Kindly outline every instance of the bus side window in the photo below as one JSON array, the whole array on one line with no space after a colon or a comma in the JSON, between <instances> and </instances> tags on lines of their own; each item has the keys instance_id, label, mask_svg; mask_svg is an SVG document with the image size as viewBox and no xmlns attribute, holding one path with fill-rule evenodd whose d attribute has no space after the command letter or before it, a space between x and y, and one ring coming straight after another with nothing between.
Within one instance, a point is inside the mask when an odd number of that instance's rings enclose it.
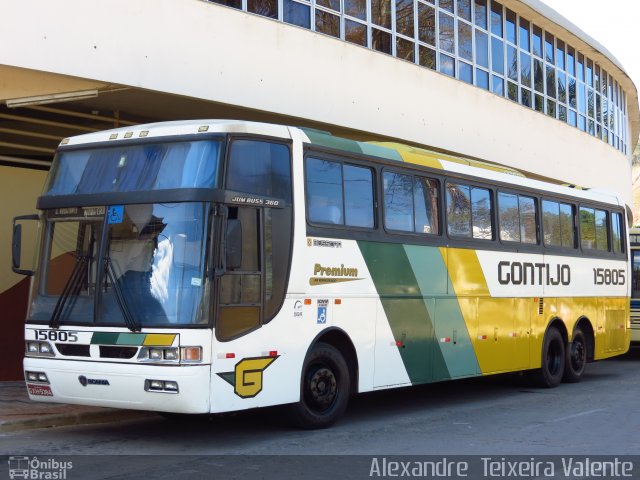
<instances>
[{"instance_id":1,"label":"bus side window","mask_svg":"<svg viewBox=\"0 0 640 480\"><path fill-rule=\"evenodd\" d=\"M452 236L457 236L487 240L493 240L492 222L491 195L488 189L477 187L471 187L467 185L447 183L446 187L447 209L447 224L448 234Z\"/></svg>"},{"instance_id":2,"label":"bus side window","mask_svg":"<svg viewBox=\"0 0 640 480\"><path fill-rule=\"evenodd\" d=\"M498 206L500 229L500 239L503 241L518 242L530 244L537 244L536 202L534 198L521 195L499 192L498 195Z\"/></svg>"},{"instance_id":3,"label":"bus side window","mask_svg":"<svg viewBox=\"0 0 640 480\"><path fill-rule=\"evenodd\" d=\"M583 249L587 249L605 251L609 251L607 217L607 212L602 210L585 207L580 207L580 227L581 245Z\"/></svg>"},{"instance_id":4,"label":"bus side window","mask_svg":"<svg viewBox=\"0 0 640 480\"><path fill-rule=\"evenodd\" d=\"M306 191L308 207L308 218L310 222L372 229L375 225L374 214L373 169L315 158L307 158L306 163Z\"/></svg>"},{"instance_id":5,"label":"bus side window","mask_svg":"<svg viewBox=\"0 0 640 480\"><path fill-rule=\"evenodd\" d=\"M624 253L623 232L622 214L613 212L612 215L612 243L614 253Z\"/></svg>"},{"instance_id":6,"label":"bus side window","mask_svg":"<svg viewBox=\"0 0 640 480\"><path fill-rule=\"evenodd\" d=\"M226 188L230 190L281 199L291 203L291 177L289 148L283 144L254 140L237 139L231 144Z\"/></svg>"}]
</instances>

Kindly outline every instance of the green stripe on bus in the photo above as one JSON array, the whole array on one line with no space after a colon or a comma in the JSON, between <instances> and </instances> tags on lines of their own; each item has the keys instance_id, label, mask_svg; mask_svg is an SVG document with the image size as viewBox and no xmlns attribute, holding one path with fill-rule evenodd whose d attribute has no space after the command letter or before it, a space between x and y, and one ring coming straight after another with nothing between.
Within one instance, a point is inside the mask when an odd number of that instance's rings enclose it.
<instances>
[{"instance_id":1,"label":"green stripe on bus","mask_svg":"<svg viewBox=\"0 0 640 480\"><path fill-rule=\"evenodd\" d=\"M91 344L106 345L115 345L119 337L120 333L100 332L94 332L91 340Z\"/></svg>"},{"instance_id":2,"label":"green stripe on bus","mask_svg":"<svg viewBox=\"0 0 640 480\"><path fill-rule=\"evenodd\" d=\"M404 248L422 294L425 298L425 304L429 312L431 319L435 320L435 335L438 347L446 363L447 369L451 377L458 377L479 374L480 370L469 332L449 277L447 268L439 248L425 246L405 245ZM449 341L439 341L442 339L449 339Z\"/></svg>"},{"instance_id":3,"label":"green stripe on bus","mask_svg":"<svg viewBox=\"0 0 640 480\"><path fill-rule=\"evenodd\" d=\"M402 342L399 351L411 382L416 383L430 382L434 379L446 379L450 377L444 358L436 342L434 325L403 245L371 242L357 242L360 248L370 273L396 341Z\"/></svg>"},{"instance_id":4,"label":"green stripe on bus","mask_svg":"<svg viewBox=\"0 0 640 480\"><path fill-rule=\"evenodd\" d=\"M358 142L358 143L364 154L383 158L396 161L403 162L403 158L397 150L381 146L363 142Z\"/></svg>"},{"instance_id":5,"label":"green stripe on bus","mask_svg":"<svg viewBox=\"0 0 640 480\"><path fill-rule=\"evenodd\" d=\"M119 345L123 345L138 346L142 345L145 339L146 334L120 333L115 344Z\"/></svg>"},{"instance_id":6,"label":"green stripe on bus","mask_svg":"<svg viewBox=\"0 0 640 480\"><path fill-rule=\"evenodd\" d=\"M362 154L362 150L359 145L358 142L330 135L317 130L309 129L302 129L313 144L355 153Z\"/></svg>"}]
</instances>

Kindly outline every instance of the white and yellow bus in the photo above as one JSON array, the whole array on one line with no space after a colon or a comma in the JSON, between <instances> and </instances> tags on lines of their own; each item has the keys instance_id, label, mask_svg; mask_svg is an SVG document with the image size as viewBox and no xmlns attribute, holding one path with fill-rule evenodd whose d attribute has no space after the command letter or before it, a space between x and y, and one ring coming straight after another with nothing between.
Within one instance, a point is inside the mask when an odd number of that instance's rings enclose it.
<instances>
[{"instance_id":1,"label":"white and yellow bus","mask_svg":"<svg viewBox=\"0 0 640 480\"><path fill-rule=\"evenodd\" d=\"M20 266L20 219L14 227L14 269L33 276L26 330L25 377L32 400L181 413L211 413L287 404L295 422L307 428L328 427L345 411L350 394L467 377L528 370L536 383L545 387L581 380L587 363L627 352L630 338L627 214L625 204L613 193L576 189L529 179L515 171L394 143L356 142L315 130L249 122L204 120L154 124L85 135L64 140L59 147L45 188L37 203L41 234L38 263L33 272Z\"/></svg>"}]
</instances>

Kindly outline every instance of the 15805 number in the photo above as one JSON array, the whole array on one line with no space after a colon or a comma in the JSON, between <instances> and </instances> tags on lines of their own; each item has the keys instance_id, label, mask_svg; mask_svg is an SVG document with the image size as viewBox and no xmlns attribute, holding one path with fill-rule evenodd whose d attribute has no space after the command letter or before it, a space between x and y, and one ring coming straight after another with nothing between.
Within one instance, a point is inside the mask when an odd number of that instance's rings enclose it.
<instances>
[{"instance_id":1,"label":"15805 number","mask_svg":"<svg viewBox=\"0 0 640 480\"><path fill-rule=\"evenodd\" d=\"M594 278L594 285L625 285L625 269L593 268Z\"/></svg>"},{"instance_id":2,"label":"15805 number","mask_svg":"<svg viewBox=\"0 0 640 480\"><path fill-rule=\"evenodd\" d=\"M36 340L48 340L54 342L58 341L61 342L77 342L78 340L77 332L73 332L52 330L36 330L35 332Z\"/></svg>"}]
</instances>

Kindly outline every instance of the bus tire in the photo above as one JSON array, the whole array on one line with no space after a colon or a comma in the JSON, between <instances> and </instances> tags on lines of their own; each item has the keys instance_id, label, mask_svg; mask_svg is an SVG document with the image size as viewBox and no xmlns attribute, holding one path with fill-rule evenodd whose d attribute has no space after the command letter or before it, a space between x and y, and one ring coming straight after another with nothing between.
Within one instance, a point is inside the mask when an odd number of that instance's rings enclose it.
<instances>
[{"instance_id":1,"label":"bus tire","mask_svg":"<svg viewBox=\"0 0 640 480\"><path fill-rule=\"evenodd\" d=\"M296 426L307 429L319 429L329 427L345 412L348 403L350 392L350 383L348 367L340 351L331 345L319 342L307 354L303 367L301 383L300 402L290 405L290 413L291 419Z\"/></svg>"},{"instance_id":2,"label":"bus tire","mask_svg":"<svg viewBox=\"0 0 640 480\"><path fill-rule=\"evenodd\" d=\"M574 332L572 342L569 343L566 350L566 356L564 369L563 382L570 383L577 383L582 379L587 362L587 347L586 338L581 329L577 328Z\"/></svg>"},{"instance_id":3,"label":"bus tire","mask_svg":"<svg viewBox=\"0 0 640 480\"><path fill-rule=\"evenodd\" d=\"M541 368L536 370L532 371L531 378L536 386L544 388L553 388L560 384L562 380L565 368L565 344L562 336L556 327L552 327L546 332L543 343Z\"/></svg>"}]
</instances>

